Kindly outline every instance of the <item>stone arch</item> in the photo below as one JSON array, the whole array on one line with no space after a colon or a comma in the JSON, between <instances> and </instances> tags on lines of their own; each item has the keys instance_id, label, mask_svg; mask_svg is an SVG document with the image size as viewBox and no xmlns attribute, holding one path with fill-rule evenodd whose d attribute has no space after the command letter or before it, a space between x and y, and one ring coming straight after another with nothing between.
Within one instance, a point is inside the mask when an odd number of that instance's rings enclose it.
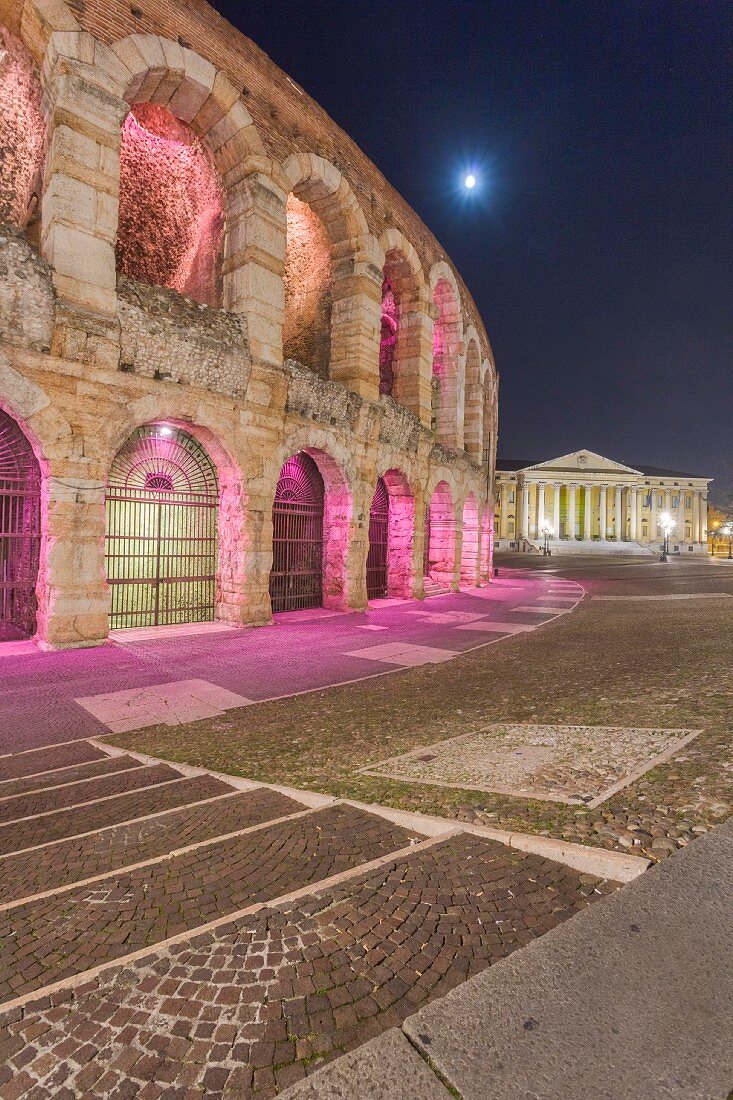
<instances>
[{"instance_id":1,"label":"stone arch","mask_svg":"<svg viewBox=\"0 0 733 1100\"><path fill-rule=\"evenodd\" d=\"M413 595L414 581L414 542L416 507L415 496L407 475L400 468L390 467L382 472L380 476L386 487L389 499L388 544L387 567L387 597L409 598Z\"/></svg>"},{"instance_id":2,"label":"stone arch","mask_svg":"<svg viewBox=\"0 0 733 1100\"><path fill-rule=\"evenodd\" d=\"M465 333L466 354L465 359L465 393L464 442L465 450L474 461L480 464L482 460L484 403L484 393L481 381L481 361L478 335L474 326L469 325Z\"/></svg>"},{"instance_id":3,"label":"stone arch","mask_svg":"<svg viewBox=\"0 0 733 1100\"><path fill-rule=\"evenodd\" d=\"M106 477L117 455L137 429L152 424L177 428L189 434L201 445L215 469L219 492L217 533L216 596L215 619L232 623L266 621L270 615L257 601L258 593L252 591L250 571L256 564L256 534L253 529L245 478L236 435L233 429L228 430L223 422L211 422L199 407L186 408L183 402L164 397L159 399L151 395L129 407L127 416L112 423L103 436L100 457Z\"/></svg>"},{"instance_id":4,"label":"stone arch","mask_svg":"<svg viewBox=\"0 0 733 1100\"><path fill-rule=\"evenodd\" d=\"M44 500L47 496L47 466L42 461L37 441L19 417L0 399L0 582L0 643L35 635L36 631L45 529Z\"/></svg>"},{"instance_id":5,"label":"stone arch","mask_svg":"<svg viewBox=\"0 0 733 1100\"><path fill-rule=\"evenodd\" d=\"M493 363L488 357L484 357L481 364L481 415L482 425L481 460L483 464L488 463L492 470L494 466L497 442L498 414L498 381L495 367Z\"/></svg>"},{"instance_id":6,"label":"stone arch","mask_svg":"<svg viewBox=\"0 0 733 1100\"><path fill-rule=\"evenodd\" d=\"M430 285L434 311L433 328L432 391L433 429L440 442L454 449L460 449L463 445L463 420L465 377L465 364L463 356L463 324L460 293L454 274L443 260L431 268Z\"/></svg>"},{"instance_id":7,"label":"stone arch","mask_svg":"<svg viewBox=\"0 0 733 1100\"><path fill-rule=\"evenodd\" d=\"M381 304L381 280L377 280L375 264L380 249L368 230L365 216L346 178L329 162L314 153L292 153L282 166L289 183L288 218L285 270L285 314L283 348L285 358L294 358L323 378L339 382L363 396L376 399L378 391L378 347Z\"/></svg>"},{"instance_id":8,"label":"stone arch","mask_svg":"<svg viewBox=\"0 0 733 1100\"><path fill-rule=\"evenodd\" d=\"M46 128L41 77L34 58L22 40L0 22L0 223L8 223L25 232L32 244L37 245L40 228L40 201L46 140Z\"/></svg>"},{"instance_id":9,"label":"stone arch","mask_svg":"<svg viewBox=\"0 0 733 1100\"><path fill-rule=\"evenodd\" d=\"M323 533L323 607L344 609L350 606L355 598L360 607L365 601L359 594L352 591L351 577L356 556L355 534L362 518L354 515L355 488L348 474L351 457L347 449L331 438L328 433L315 427L294 432L278 450L269 466L270 472L271 500L274 499L280 472L287 459L301 451L310 457L317 467L324 484Z\"/></svg>"},{"instance_id":10,"label":"stone arch","mask_svg":"<svg viewBox=\"0 0 733 1100\"><path fill-rule=\"evenodd\" d=\"M424 578L447 590L455 587L457 547L456 498L456 487L454 479L446 469L442 468L434 472L428 482L426 497L424 555Z\"/></svg>"},{"instance_id":11,"label":"stone arch","mask_svg":"<svg viewBox=\"0 0 733 1100\"><path fill-rule=\"evenodd\" d=\"M380 392L389 396L407 408L424 423L429 422L431 341L429 311L427 307L425 278L415 249L398 230L391 228L384 232L379 242L380 248L384 253L382 296L382 328L380 338ZM389 292L393 297L392 323L384 314ZM382 378L383 373L391 376L392 386L385 385ZM392 331L386 331L385 320Z\"/></svg>"}]
</instances>

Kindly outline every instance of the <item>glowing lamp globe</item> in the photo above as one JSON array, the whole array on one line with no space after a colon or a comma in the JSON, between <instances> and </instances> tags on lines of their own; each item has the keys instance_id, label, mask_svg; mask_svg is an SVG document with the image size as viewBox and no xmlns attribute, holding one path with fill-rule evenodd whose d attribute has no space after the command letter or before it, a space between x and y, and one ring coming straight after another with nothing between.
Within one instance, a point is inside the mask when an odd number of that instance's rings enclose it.
<instances>
[{"instance_id":1,"label":"glowing lamp globe","mask_svg":"<svg viewBox=\"0 0 733 1100\"><path fill-rule=\"evenodd\" d=\"M471 190L475 188L477 180L474 174L469 173L465 178L464 183L466 189Z\"/></svg>"}]
</instances>

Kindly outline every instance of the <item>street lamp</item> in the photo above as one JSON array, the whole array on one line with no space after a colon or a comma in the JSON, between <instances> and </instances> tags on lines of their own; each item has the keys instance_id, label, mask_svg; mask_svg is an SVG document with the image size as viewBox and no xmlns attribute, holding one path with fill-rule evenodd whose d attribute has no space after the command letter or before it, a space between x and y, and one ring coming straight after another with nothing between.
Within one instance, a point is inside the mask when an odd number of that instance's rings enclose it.
<instances>
[{"instance_id":1,"label":"street lamp","mask_svg":"<svg viewBox=\"0 0 733 1100\"><path fill-rule=\"evenodd\" d=\"M541 525L540 532L544 539L543 553L545 557L550 555L549 543L549 539L554 537L555 532L552 526L549 523L545 522Z\"/></svg>"},{"instance_id":2,"label":"street lamp","mask_svg":"<svg viewBox=\"0 0 733 1100\"><path fill-rule=\"evenodd\" d=\"M661 529L664 537L662 554L660 556L660 561L664 562L668 562L669 544L669 537L676 524L676 522L668 512L660 513L658 520L658 525Z\"/></svg>"},{"instance_id":3,"label":"street lamp","mask_svg":"<svg viewBox=\"0 0 733 1100\"><path fill-rule=\"evenodd\" d=\"M733 560L733 522L728 522L719 530L728 541L728 560Z\"/></svg>"}]
</instances>

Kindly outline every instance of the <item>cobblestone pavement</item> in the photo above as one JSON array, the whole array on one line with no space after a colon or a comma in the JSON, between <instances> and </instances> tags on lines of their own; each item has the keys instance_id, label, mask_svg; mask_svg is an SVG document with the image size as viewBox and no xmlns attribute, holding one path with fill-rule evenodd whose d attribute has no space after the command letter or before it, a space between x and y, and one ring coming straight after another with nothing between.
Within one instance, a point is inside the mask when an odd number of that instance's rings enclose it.
<instances>
[{"instance_id":1,"label":"cobblestone pavement","mask_svg":"<svg viewBox=\"0 0 733 1100\"><path fill-rule=\"evenodd\" d=\"M56 770L5 781L0 780L0 800L16 795L72 783L122 771L127 769L140 767L140 761L125 755L120 755Z\"/></svg>"},{"instance_id":2,"label":"cobblestone pavement","mask_svg":"<svg viewBox=\"0 0 733 1100\"><path fill-rule=\"evenodd\" d=\"M725 562L695 561L553 559L514 555L509 561L544 574L550 591L563 576L579 580L588 594L577 609L534 632L521 634L440 665L406 670L386 679L371 680L293 698L257 704L217 719L171 729L160 727L113 738L117 745L248 777L515 830L538 833L662 859L733 813L733 764L729 737L733 719L733 664L730 659L732 571ZM459 735L474 733L496 722L636 728L689 728L703 731L691 743L592 810L507 795L436 787L359 774L364 765ZM686 599L642 601L594 599L598 595L686 595ZM513 575L500 563L500 582L513 582Z\"/></svg>"},{"instance_id":3,"label":"cobblestone pavement","mask_svg":"<svg viewBox=\"0 0 733 1100\"><path fill-rule=\"evenodd\" d=\"M63 744L38 750L23 751L6 755L0 757L0 781L43 773L48 771L89 761L101 761L106 759L104 753L86 741L79 741L74 743Z\"/></svg>"},{"instance_id":4,"label":"cobblestone pavement","mask_svg":"<svg viewBox=\"0 0 733 1100\"><path fill-rule=\"evenodd\" d=\"M551 928L610 889L608 885L536 857L466 834L438 843L335 888L249 915L102 975L74 990L65 990L0 1016L0 1046L5 1062L0 1072L0 1097L110 1098L206 1097L268 1098L340 1054L402 1021L419 1007Z\"/></svg>"},{"instance_id":5,"label":"cobblestone pavement","mask_svg":"<svg viewBox=\"0 0 733 1100\"><path fill-rule=\"evenodd\" d=\"M137 790L180 778L180 772L164 764L149 767L139 766L118 773L32 793L17 795L0 801L0 822L4 823L41 815L107 797Z\"/></svg>"},{"instance_id":6,"label":"cobblestone pavement","mask_svg":"<svg viewBox=\"0 0 733 1100\"><path fill-rule=\"evenodd\" d=\"M256 902L277 897L410 844L411 834L381 819L347 806L334 806L264 829L204 845L129 871L119 871L100 881L0 910L0 1001L6 1000L204 924Z\"/></svg>"},{"instance_id":7,"label":"cobblestone pavement","mask_svg":"<svg viewBox=\"0 0 733 1100\"><path fill-rule=\"evenodd\" d=\"M31 854L22 852L4 857L0 865L3 904L99 875L194 844L300 811L304 808L292 799L264 788L250 792L237 794L105 829L100 832L47 845Z\"/></svg>"},{"instance_id":8,"label":"cobblestone pavement","mask_svg":"<svg viewBox=\"0 0 733 1100\"><path fill-rule=\"evenodd\" d=\"M127 792L101 801L55 812L39 818L23 820L22 825L11 823L0 826L0 854L20 851L175 807L218 796L232 789L226 784L208 775L189 779L179 778L170 782L131 793Z\"/></svg>"}]
</instances>

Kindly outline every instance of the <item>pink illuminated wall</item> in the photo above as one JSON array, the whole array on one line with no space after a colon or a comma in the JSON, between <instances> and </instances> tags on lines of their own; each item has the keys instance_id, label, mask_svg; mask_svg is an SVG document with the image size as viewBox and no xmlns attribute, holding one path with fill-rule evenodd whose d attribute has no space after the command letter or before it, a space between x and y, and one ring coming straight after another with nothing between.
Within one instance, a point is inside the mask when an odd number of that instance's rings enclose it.
<instances>
[{"instance_id":1,"label":"pink illuminated wall","mask_svg":"<svg viewBox=\"0 0 733 1100\"><path fill-rule=\"evenodd\" d=\"M461 562L460 575L462 585L474 586L478 583L480 564L479 515L477 502L474 494L469 494L465 502L463 511Z\"/></svg>"},{"instance_id":2,"label":"pink illuminated wall","mask_svg":"<svg viewBox=\"0 0 733 1100\"><path fill-rule=\"evenodd\" d=\"M445 587L450 587L453 581L455 562L455 538L456 526L454 505L450 486L443 480L436 487L431 497L429 508L429 549L426 573L434 580Z\"/></svg>"},{"instance_id":3,"label":"pink illuminated wall","mask_svg":"<svg viewBox=\"0 0 733 1100\"><path fill-rule=\"evenodd\" d=\"M383 479L389 494L388 561L388 583L387 596L409 598L412 594L414 570L413 559L415 512L415 501L409 484L405 475L395 468L385 473Z\"/></svg>"},{"instance_id":4,"label":"pink illuminated wall","mask_svg":"<svg viewBox=\"0 0 733 1100\"><path fill-rule=\"evenodd\" d=\"M285 288L285 314L283 334L284 357L295 360L325 380L329 376L332 297L332 271L331 244L325 225L310 206L291 194L287 202L287 230L284 284Z\"/></svg>"},{"instance_id":5,"label":"pink illuminated wall","mask_svg":"<svg viewBox=\"0 0 733 1100\"><path fill-rule=\"evenodd\" d=\"M385 277L382 289L381 328L380 339L380 356L379 360L380 376L379 393L392 396L395 379L394 364L397 338L398 322L398 309L394 289L389 279Z\"/></svg>"},{"instance_id":6,"label":"pink illuminated wall","mask_svg":"<svg viewBox=\"0 0 733 1100\"><path fill-rule=\"evenodd\" d=\"M39 215L38 202L41 191L41 177L44 153L45 133L41 86L30 56L20 42L0 25L0 222L7 222L23 229Z\"/></svg>"},{"instance_id":7,"label":"pink illuminated wall","mask_svg":"<svg viewBox=\"0 0 733 1100\"><path fill-rule=\"evenodd\" d=\"M121 150L120 208L117 253L118 271L140 282L172 288L205 304L218 305L220 257L224 221L222 189L209 153L190 126L177 119L164 108L152 103L134 105L123 124Z\"/></svg>"}]
</instances>

